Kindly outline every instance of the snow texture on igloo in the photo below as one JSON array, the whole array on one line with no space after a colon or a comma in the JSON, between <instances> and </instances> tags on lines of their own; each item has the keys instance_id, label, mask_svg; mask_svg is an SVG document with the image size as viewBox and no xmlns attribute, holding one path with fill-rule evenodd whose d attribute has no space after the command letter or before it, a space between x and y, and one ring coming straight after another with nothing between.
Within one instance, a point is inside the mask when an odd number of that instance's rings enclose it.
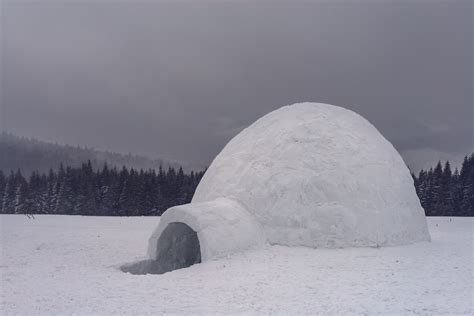
<instances>
[{"instance_id":1,"label":"snow texture on igloo","mask_svg":"<svg viewBox=\"0 0 474 316\"><path fill-rule=\"evenodd\" d=\"M415 191L411 175L399 153L367 120L352 111L340 107L317 103L301 103L283 107L262 117L231 140L211 164L197 189L191 204L175 207L166 211L157 229L150 240L149 251L150 258L156 258L158 237L170 222L183 222L195 230L200 240L203 261L221 254L249 248L261 245L263 240L271 244L316 247L372 247L398 245L430 240L425 215Z\"/></svg>"}]
</instances>

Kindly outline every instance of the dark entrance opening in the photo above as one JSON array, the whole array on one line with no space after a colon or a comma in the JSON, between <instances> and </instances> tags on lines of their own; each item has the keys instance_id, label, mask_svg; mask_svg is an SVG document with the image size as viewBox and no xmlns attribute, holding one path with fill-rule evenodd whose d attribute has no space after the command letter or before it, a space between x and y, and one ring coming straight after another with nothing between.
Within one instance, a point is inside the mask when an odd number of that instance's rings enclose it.
<instances>
[{"instance_id":1,"label":"dark entrance opening","mask_svg":"<svg viewBox=\"0 0 474 316\"><path fill-rule=\"evenodd\" d=\"M201 262L201 256L199 240L196 232L187 225L185 223L170 223L165 229L161 235L157 243L157 261L163 273L174 270L188 267L194 264Z\"/></svg>"},{"instance_id":2,"label":"dark entrance opening","mask_svg":"<svg viewBox=\"0 0 474 316\"><path fill-rule=\"evenodd\" d=\"M142 261L129 265L122 266L121 270L125 272L129 272L133 274L161 274L178 269L185 268L201 262L201 256L199 240L196 232L187 225L179 222L169 224L162 233L157 243L157 260L148 260Z\"/></svg>"}]
</instances>

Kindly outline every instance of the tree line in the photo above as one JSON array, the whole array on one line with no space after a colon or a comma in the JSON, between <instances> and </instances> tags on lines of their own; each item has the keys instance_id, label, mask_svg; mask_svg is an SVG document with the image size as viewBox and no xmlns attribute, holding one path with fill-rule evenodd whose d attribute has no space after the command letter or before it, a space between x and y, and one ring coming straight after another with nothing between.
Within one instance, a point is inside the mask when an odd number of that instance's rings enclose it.
<instances>
[{"instance_id":1,"label":"tree line","mask_svg":"<svg viewBox=\"0 0 474 316\"><path fill-rule=\"evenodd\" d=\"M96 171L90 160L79 167L65 167L61 164L57 171L50 169L48 174L33 172L29 178L25 178L19 170L6 175L0 170L0 214L53 214L115 216L127 216L160 215L170 207L190 202L205 171L185 174L182 169L169 168L165 171L161 166L157 172L153 169L144 171L125 167L119 170L115 167L111 168L107 165ZM428 170L421 170L417 176L412 174L416 191L427 216L474 216L474 154L465 157L460 171L456 168L453 173L449 160L443 166L440 161L435 167Z\"/></svg>"},{"instance_id":2,"label":"tree line","mask_svg":"<svg viewBox=\"0 0 474 316\"><path fill-rule=\"evenodd\" d=\"M427 216L474 216L474 153L470 157L466 156L463 161L460 172L457 168L453 172L449 161L446 162L443 167L440 161L434 168L427 170L421 170L417 177L412 173L417 194L424 209Z\"/></svg>"},{"instance_id":3,"label":"tree line","mask_svg":"<svg viewBox=\"0 0 474 316\"><path fill-rule=\"evenodd\" d=\"M33 172L27 180L19 170L6 175L0 170L0 211L4 214L56 214L79 215L120 216L160 215L171 206L189 203L204 172L192 172L186 175L181 168L177 169L170 167L165 171L161 166L157 172L153 168L147 171L124 167L119 171L116 167L110 168L107 164L99 170L94 170L92 163L88 161L79 167L65 167L61 164L57 171L50 169L48 174Z\"/></svg>"}]
</instances>

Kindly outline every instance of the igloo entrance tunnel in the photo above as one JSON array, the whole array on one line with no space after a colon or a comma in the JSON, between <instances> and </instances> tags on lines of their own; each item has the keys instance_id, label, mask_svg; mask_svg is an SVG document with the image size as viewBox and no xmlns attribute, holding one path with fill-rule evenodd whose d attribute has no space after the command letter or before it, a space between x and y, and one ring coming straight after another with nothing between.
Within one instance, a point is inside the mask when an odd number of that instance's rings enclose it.
<instances>
[{"instance_id":1,"label":"igloo entrance tunnel","mask_svg":"<svg viewBox=\"0 0 474 316\"><path fill-rule=\"evenodd\" d=\"M391 246L430 240L424 212L417 197L409 170L395 148L366 120L352 111L331 105L316 103L301 103L283 107L262 117L231 140L212 163L198 187L191 203L170 208L163 215L157 228L149 240L148 254L151 262L164 262L167 271L236 252L259 247L267 243L290 246L322 247L326 248ZM180 234L190 234L194 231L194 237L181 238ZM190 229L175 229L178 222Z\"/></svg>"}]
</instances>

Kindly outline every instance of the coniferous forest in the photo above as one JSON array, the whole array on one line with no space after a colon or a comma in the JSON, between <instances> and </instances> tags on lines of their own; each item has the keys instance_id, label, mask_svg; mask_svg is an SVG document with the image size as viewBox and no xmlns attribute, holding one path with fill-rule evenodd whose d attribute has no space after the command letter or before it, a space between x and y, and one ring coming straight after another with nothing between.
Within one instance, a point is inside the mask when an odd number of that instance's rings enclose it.
<instances>
[{"instance_id":1,"label":"coniferous forest","mask_svg":"<svg viewBox=\"0 0 474 316\"><path fill-rule=\"evenodd\" d=\"M427 171L423 170L419 172L418 176L412 175L418 196L427 216L474 216L474 154L465 157L460 171L456 168L453 172L449 160L443 166L440 161L434 168L432 168Z\"/></svg>"},{"instance_id":2,"label":"coniferous forest","mask_svg":"<svg viewBox=\"0 0 474 316\"><path fill-rule=\"evenodd\" d=\"M80 215L117 216L129 216L160 215L169 207L190 202L197 185L205 172L185 174L182 168L177 170L170 166L166 171L161 168L157 172L152 169L145 171L125 168L119 169L105 166L99 170L94 170L90 161L77 168L59 166L57 171L50 170L48 174L42 174L35 172L26 180L20 170L6 175L0 171L0 180L1 214L57 214Z\"/></svg>"},{"instance_id":3,"label":"coniferous forest","mask_svg":"<svg viewBox=\"0 0 474 316\"><path fill-rule=\"evenodd\" d=\"M115 167L111 168L106 165L99 170L94 170L92 163L88 161L79 167L65 167L61 164L57 171L51 169L47 174L34 172L26 179L19 170L5 174L0 170L0 214L56 214L110 216L129 216L160 215L170 207L190 202L204 172L192 172L186 175L181 168L169 167L166 171L161 168L157 171L151 169L147 171L124 167L120 170ZM474 216L474 154L465 157L460 170L452 170L448 160L443 166L440 161L435 167L428 170L421 170L418 175L412 174L416 191L427 216Z\"/></svg>"}]
</instances>

